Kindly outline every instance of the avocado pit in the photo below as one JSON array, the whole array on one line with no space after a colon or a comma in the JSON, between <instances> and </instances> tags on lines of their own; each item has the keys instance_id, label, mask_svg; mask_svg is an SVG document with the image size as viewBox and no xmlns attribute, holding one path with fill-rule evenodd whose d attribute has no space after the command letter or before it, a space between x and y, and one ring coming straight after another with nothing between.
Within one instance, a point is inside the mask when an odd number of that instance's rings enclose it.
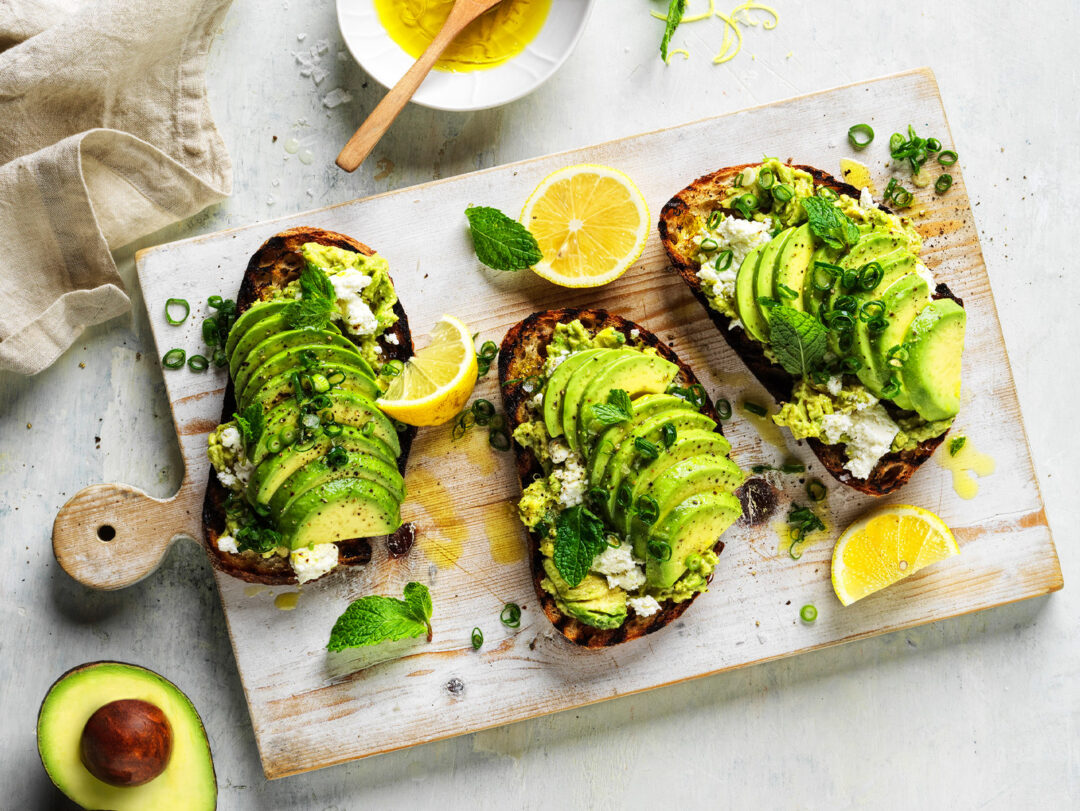
<instances>
[{"instance_id":1,"label":"avocado pit","mask_svg":"<svg viewBox=\"0 0 1080 811\"><path fill-rule=\"evenodd\" d=\"M112 786L129 787L142 785L159 776L168 764L173 749L173 733L167 718L160 708L148 702L136 699L122 699L107 703L92 714L83 729L80 741L81 760L89 772L100 780Z\"/></svg>"}]
</instances>

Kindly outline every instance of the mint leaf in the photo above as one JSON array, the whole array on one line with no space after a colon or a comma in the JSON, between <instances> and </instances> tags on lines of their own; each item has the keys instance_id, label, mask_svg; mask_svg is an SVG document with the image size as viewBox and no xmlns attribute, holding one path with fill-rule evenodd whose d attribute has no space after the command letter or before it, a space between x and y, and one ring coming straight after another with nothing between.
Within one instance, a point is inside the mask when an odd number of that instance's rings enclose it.
<instances>
[{"instance_id":1,"label":"mint leaf","mask_svg":"<svg viewBox=\"0 0 1080 811\"><path fill-rule=\"evenodd\" d=\"M791 375L805 375L817 368L825 355L827 329L818 319L809 314L785 305L779 305L770 309L770 334L772 350L785 370Z\"/></svg>"},{"instance_id":2,"label":"mint leaf","mask_svg":"<svg viewBox=\"0 0 1080 811\"><path fill-rule=\"evenodd\" d=\"M818 197L808 197L801 200L808 217L808 224L811 232L827 245L838 250L855 244L859 238L858 227L838 207L828 200Z\"/></svg>"},{"instance_id":3,"label":"mint leaf","mask_svg":"<svg viewBox=\"0 0 1080 811\"><path fill-rule=\"evenodd\" d=\"M265 429L265 416L261 406L257 403L252 403L239 414L234 413L234 419L240 432L245 450L249 455L262 437Z\"/></svg>"},{"instance_id":4,"label":"mint leaf","mask_svg":"<svg viewBox=\"0 0 1080 811\"><path fill-rule=\"evenodd\" d=\"M534 236L521 224L492 207L470 206L465 210L476 255L480 262L496 270L515 271L532 267L543 259L543 255Z\"/></svg>"},{"instance_id":5,"label":"mint leaf","mask_svg":"<svg viewBox=\"0 0 1080 811\"><path fill-rule=\"evenodd\" d=\"M577 586L587 574L593 560L607 545L602 521L582 505L577 505L562 512L556 520L556 537L554 546L553 561L561 576L571 588Z\"/></svg>"},{"instance_id":6,"label":"mint leaf","mask_svg":"<svg viewBox=\"0 0 1080 811\"><path fill-rule=\"evenodd\" d=\"M354 601L337 620L331 632L327 649L332 651L377 644L384 641L394 641L426 635L429 642L432 635L430 620L432 613L432 604L429 591L425 585L411 581L404 588L404 599L400 599L376 595L367 596Z\"/></svg>"},{"instance_id":7,"label":"mint leaf","mask_svg":"<svg viewBox=\"0 0 1080 811\"><path fill-rule=\"evenodd\" d=\"M660 50L661 56L664 62L668 62L669 56L668 51L671 39L681 22L687 7L687 0L670 0L669 6L666 19L665 28L661 42Z\"/></svg>"},{"instance_id":8,"label":"mint leaf","mask_svg":"<svg viewBox=\"0 0 1080 811\"><path fill-rule=\"evenodd\" d=\"M324 329L330 321L336 296L332 285L326 273L316 267L307 266L302 273L300 279L301 298L290 303L283 312L286 321L292 329Z\"/></svg>"},{"instance_id":9,"label":"mint leaf","mask_svg":"<svg viewBox=\"0 0 1080 811\"><path fill-rule=\"evenodd\" d=\"M621 389L613 389L608 392L607 404L593 404L591 407L594 420L601 425L606 426L623 422L630 419L633 414L633 407L628 393Z\"/></svg>"}]
</instances>

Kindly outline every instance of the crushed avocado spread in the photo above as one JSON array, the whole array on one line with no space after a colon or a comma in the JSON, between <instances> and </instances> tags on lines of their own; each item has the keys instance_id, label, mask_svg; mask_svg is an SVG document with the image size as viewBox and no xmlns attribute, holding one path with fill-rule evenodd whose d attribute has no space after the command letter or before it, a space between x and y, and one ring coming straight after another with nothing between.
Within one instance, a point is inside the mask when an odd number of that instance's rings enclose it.
<instances>
[{"instance_id":1,"label":"crushed avocado spread","mask_svg":"<svg viewBox=\"0 0 1080 811\"><path fill-rule=\"evenodd\" d=\"M821 296L813 281L825 285L829 268L815 269L816 261L838 270L857 246L886 269L879 288L862 296L862 301L882 296L897 278L889 275L889 259L924 279L923 296L928 303L934 280L918 257L923 241L907 220L878 208L866 188L858 199L821 190L810 173L769 157L760 165L743 170L721 196L716 210L700 221L692 242L693 258L699 265L697 276L710 307L730 319L730 329L742 329L761 343L769 361L779 362L770 342L751 331L740 316L755 304L768 316L766 305L786 304L807 312L812 294ZM950 428L954 416L923 417L906 392L907 369L895 375L896 383L887 378L901 364L891 358L862 357L841 366L845 353L832 340L821 365L829 370L801 376L788 400L772 418L776 424L787 427L796 439L816 438L830 444L840 442L846 446L849 472L860 478L867 476L884 453L912 449L922 441L942 435ZM767 261L769 243L788 230L808 224L806 201L810 197L825 197L858 229L858 241L833 251L815 238L803 259L814 249L801 289L783 288L783 292L798 299L791 303L781 295L762 302L760 280L740 302L738 287L740 274L760 274L754 263ZM876 361L881 370L874 382L891 384L875 393L864 381L868 371L851 368ZM863 320L881 312L884 324L895 313L872 303ZM868 253L875 242L892 247L903 246L903 251ZM882 403L894 398L895 409L887 412ZM784 260L775 252L773 267L779 267ZM780 291L783 286L774 279L771 286Z\"/></svg>"}]
</instances>

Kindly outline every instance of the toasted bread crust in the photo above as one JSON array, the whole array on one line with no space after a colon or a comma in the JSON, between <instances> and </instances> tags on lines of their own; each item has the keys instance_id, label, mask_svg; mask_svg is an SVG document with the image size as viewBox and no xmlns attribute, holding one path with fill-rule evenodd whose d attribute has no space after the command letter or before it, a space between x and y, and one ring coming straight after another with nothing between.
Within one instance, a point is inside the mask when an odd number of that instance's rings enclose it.
<instances>
[{"instance_id":1,"label":"toasted bread crust","mask_svg":"<svg viewBox=\"0 0 1080 811\"><path fill-rule=\"evenodd\" d=\"M742 329L731 329L731 319L710 307L697 275L701 265L693 260L693 238L698 231L700 218L707 216L738 173L757 164L743 164L721 169L696 180L671 199L662 210L658 226L662 242L674 268L704 308L722 336L760 382L778 402L790 400L796 380L780 366L772 363L765 357L762 344L754 340ZM888 453L882 457L866 479L857 479L844 467L847 457L842 444L827 445L816 439L807 439L808 444L829 473L840 482L868 495L879 496L893 492L905 484L923 462L928 459L946 437L942 436L924 441L911 450ZM860 193L858 189L810 166L793 165L812 175L815 182L857 199ZM942 283L934 291L934 298L951 298L962 306L963 302ZM891 403L883 403L895 418L898 412Z\"/></svg>"},{"instance_id":2,"label":"toasted bread crust","mask_svg":"<svg viewBox=\"0 0 1080 811\"><path fill-rule=\"evenodd\" d=\"M298 278L305 265L299 250L304 243L314 242L372 256L375 250L347 236L318 228L298 227L280 233L267 240L252 257L245 272L237 299L237 314L241 314L257 302L271 297L272 293ZM251 552L229 553L218 550L217 541L225 528L225 499L228 493L211 469L203 509L204 541L211 561L216 569L244 581L269 585L285 585L298 583L288 559L275 555L266 558ZM399 300L393 308L399 320L378 339L385 359L407 360L413 353L411 334L406 315ZM340 565L359 565L369 562L372 555L371 538L359 538L338 542ZM400 433L401 454L397 466L403 475L416 428L410 426ZM230 379L226 392L221 422L230 420L236 408L233 385ZM398 343L387 342L386 337L394 334Z\"/></svg>"},{"instance_id":3,"label":"toasted bread crust","mask_svg":"<svg viewBox=\"0 0 1080 811\"><path fill-rule=\"evenodd\" d=\"M637 330L637 342L655 348L660 356L679 366L678 383L687 387L699 382L689 367L679 359L673 350L648 330L619 316L600 309L575 309L567 308L534 313L510 329L503 339L499 355L499 381L509 429L513 431L519 424L529 421L528 400L536 393L525 391L524 378L542 373L546 357L546 348L557 324L579 320L591 335L610 326L630 339L630 330ZM604 630L593 627L560 613L553 597L542 588L541 583L545 576L539 536L529 530L530 563L534 588L545 614L555 627L570 641L587 648L610 647L654 632L676 620L698 596L677 604L670 600L662 602L660 610L650 617L630 616L620 628ZM515 442L514 447L517 474L522 488L544 471L535 456ZM708 396L701 411L717 423L716 432L722 434L721 422ZM718 554L723 550L724 543L718 540L713 550Z\"/></svg>"}]
</instances>

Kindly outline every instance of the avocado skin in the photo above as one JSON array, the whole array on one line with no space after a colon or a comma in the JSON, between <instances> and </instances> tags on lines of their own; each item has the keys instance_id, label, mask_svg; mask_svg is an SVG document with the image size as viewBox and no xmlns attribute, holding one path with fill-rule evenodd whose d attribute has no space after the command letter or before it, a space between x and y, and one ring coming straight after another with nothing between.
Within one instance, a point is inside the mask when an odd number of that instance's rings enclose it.
<instances>
[{"instance_id":1,"label":"avocado skin","mask_svg":"<svg viewBox=\"0 0 1080 811\"><path fill-rule=\"evenodd\" d=\"M286 230L271 237L251 256L237 298L238 320L255 305L264 305L278 291L298 279L306 263L299 251L303 244L310 242L337 247L370 256L375 253L373 249L346 235L314 227L304 226ZM212 564L220 571L247 582L274 585L297 584L297 579L288 558L247 554L233 555L217 549L217 540L225 529L225 505L228 492L210 472L202 512L204 545ZM400 299L392 309L398 321L378 337L383 359L404 361L415 354L407 315ZM371 538L352 538L338 543L340 565L365 565L372 557ZM400 473L404 473L417 428L406 426L396 432L397 466ZM230 381L225 394L221 422L229 421L237 410L234 386Z\"/></svg>"},{"instance_id":2,"label":"avocado skin","mask_svg":"<svg viewBox=\"0 0 1080 811\"><path fill-rule=\"evenodd\" d=\"M662 242L672 264L672 268L689 288L727 343L774 399L779 402L790 399L795 381L780 365L771 363L764 353L764 347L741 330L731 329L731 319L711 308L697 276L699 266L692 259L691 241L703 211L709 210L738 174L758 164L743 164L723 168L698 178L668 201L662 210L658 226ZM867 479L856 479L844 468L847 458L843 445L827 445L816 439L807 439L807 444L834 478L849 487L871 496L887 495L902 487L946 438L944 434L922 442L913 449L885 454ZM812 174L815 182L858 199L859 190L812 166L793 164L796 168ZM949 298L963 307L963 301L944 284L938 284L933 295L934 299Z\"/></svg>"},{"instance_id":3,"label":"avocado skin","mask_svg":"<svg viewBox=\"0 0 1080 811\"><path fill-rule=\"evenodd\" d=\"M210 746L200 717L188 698L171 682L153 671L131 664L112 661L99 661L84 664L67 671L54 682L42 701L37 720L37 740L39 757L51 781L69 799L83 808L109 808L115 811L140 811L147 808L163 811L213 811L217 802L217 783ZM142 698L160 709L168 720L173 734L173 748L165 769L159 776L144 785L120 788L109 786L92 777L80 759L80 737L84 724L95 711L111 702L130 698L136 688Z\"/></svg>"},{"instance_id":4,"label":"avocado skin","mask_svg":"<svg viewBox=\"0 0 1080 811\"><path fill-rule=\"evenodd\" d=\"M615 314L599 309L564 308L533 313L508 331L502 342L498 359L500 388L510 431L531 418L528 403L533 393L525 390L524 381L529 375L542 373L544 350L557 324L579 320L591 335L611 326L630 339L632 330L636 330L636 340L643 345L656 348L658 354L680 367L675 382L684 387L699 383L691 368L681 361L672 349L647 329ZM562 635L576 645L592 649L609 647L653 633L675 621L689 608L698 595L682 602L663 601L659 611L648 617L632 616L616 628L598 628L561 612L555 599L542 585L546 575L540 550L541 537L529 532L530 563L534 588L544 613ZM533 476L543 471L532 453L514 444L516 470L522 487L532 481ZM718 416L708 395L700 411L716 423L716 433L722 434ZM713 548L718 555L723 551L724 543L718 539Z\"/></svg>"}]
</instances>

